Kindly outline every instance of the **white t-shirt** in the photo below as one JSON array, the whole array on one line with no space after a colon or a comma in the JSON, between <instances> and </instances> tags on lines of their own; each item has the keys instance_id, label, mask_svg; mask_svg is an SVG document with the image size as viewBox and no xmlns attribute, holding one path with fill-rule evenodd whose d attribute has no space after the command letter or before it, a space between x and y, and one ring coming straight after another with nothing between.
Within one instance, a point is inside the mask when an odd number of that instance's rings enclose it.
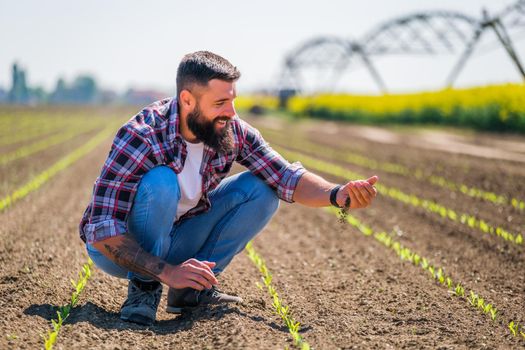
<instances>
[{"instance_id":1,"label":"white t-shirt","mask_svg":"<svg viewBox=\"0 0 525 350\"><path fill-rule=\"evenodd\" d=\"M176 221L189 210L193 208L197 205L202 194L202 176L200 173L200 169L202 161L204 149L204 145L202 142L195 144L188 142L186 142L187 155L183 169L178 175L178 181L181 197L177 208Z\"/></svg>"}]
</instances>

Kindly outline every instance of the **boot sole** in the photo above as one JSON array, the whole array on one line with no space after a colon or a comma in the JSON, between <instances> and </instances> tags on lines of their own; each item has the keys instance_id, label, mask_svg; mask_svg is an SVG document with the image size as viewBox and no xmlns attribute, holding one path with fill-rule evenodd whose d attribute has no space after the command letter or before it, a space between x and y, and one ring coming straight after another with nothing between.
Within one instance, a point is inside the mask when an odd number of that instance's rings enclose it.
<instances>
[{"instance_id":1,"label":"boot sole","mask_svg":"<svg viewBox=\"0 0 525 350\"><path fill-rule=\"evenodd\" d=\"M145 316L137 314L132 314L128 316L122 316L120 317L123 321L136 323L142 325L149 326L153 325L154 322L155 321Z\"/></svg>"}]
</instances>

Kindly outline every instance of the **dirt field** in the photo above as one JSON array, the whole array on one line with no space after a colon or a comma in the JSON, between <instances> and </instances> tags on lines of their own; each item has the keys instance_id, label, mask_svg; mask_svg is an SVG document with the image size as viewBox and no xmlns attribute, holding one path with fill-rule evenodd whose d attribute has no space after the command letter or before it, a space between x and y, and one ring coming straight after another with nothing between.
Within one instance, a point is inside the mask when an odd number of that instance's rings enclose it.
<instances>
[{"instance_id":1,"label":"dirt field","mask_svg":"<svg viewBox=\"0 0 525 350\"><path fill-rule=\"evenodd\" d=\"M283 203L274 219L255 240L254 245L274 276L273 283L281 298L301 325L301 335L315 349L515 349L525 347L525 338L512 336L504 320L513 320L525 324L525 263L524 244L516 245L380 195L371 208L350 213L375 230L393 232L398 241L445 270L450 276L498 307L500 321L493 322L490 317L438 283L423 270L401 259L391 250L324 210ZM57 175L39 189L0 213L0 307L1 349L35 349L44 347L42 336L50 329L57 307L68 303L72 290L70 279L75 278L88 257L77 233L77 226L110 145L109 139L85 157ZM274 349L293 348L292 339L281 319L273 311L268 293L256 286L260 273L243 252L221 276L222 289L244 297L244 303L238 306L213 308L175 317L164 312L165 298L161 301L157 321L151 328L120 321L118 312L126 294L126 282L108 276L95 268L77 306L60 331L55 349ZM525 155L525 138L471 134L464 136L447 132L448 136L472 149L489 145L499 153L512 155L493 158L451 151L430 142L419 148L426 134L408 130L387 130L398 141L388 143L372 138L359 127L311 121L300 124L278 121L272 118L250 117L252 125L273 129L292 139L296 138L346 151L359 153L381 162L396 162L411 168L420 168L453 181L525 200L525 166L516 158ZM367 169L332 158L330 154L319 156L303 152L363 174L378 174L382 183L425 198L430 198L457 211L470 213L513 232L525 234L525 211L472 198L409 177ZM57 154L78 146L78 140L69 146L62 145L1 168L2 195L12 192L29 177L28 172L37 173L57 159ZM275 141L268 135L269 144L302 151L297 145ZM339 184L345 180L328 174L321 174Z\"/></svg>"}]
</instances>

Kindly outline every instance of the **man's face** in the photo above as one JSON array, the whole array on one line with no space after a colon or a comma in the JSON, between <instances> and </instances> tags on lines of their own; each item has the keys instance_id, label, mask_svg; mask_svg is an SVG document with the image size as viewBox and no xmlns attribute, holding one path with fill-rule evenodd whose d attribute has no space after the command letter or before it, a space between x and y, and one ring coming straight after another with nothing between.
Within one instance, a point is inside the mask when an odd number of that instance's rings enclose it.
<instances>
[{"instance_id":1,"label":"man's face","mask_svg":"<svg viewBox=\"0 0 525 350\"><path fill-rule=\"evenodd\" d=\"M217 79L214 79L208 82L208 86L204 87L199 87L195 90L196 104L194 110L188 113L187 120L188 128L198 139L214 149L218 152L223 153L230 151L233 147L233 135L230 125L230 121L236 113L234 107L233 102L236 96L235 83L222 81Z\"/></svg>"}]
</instances>

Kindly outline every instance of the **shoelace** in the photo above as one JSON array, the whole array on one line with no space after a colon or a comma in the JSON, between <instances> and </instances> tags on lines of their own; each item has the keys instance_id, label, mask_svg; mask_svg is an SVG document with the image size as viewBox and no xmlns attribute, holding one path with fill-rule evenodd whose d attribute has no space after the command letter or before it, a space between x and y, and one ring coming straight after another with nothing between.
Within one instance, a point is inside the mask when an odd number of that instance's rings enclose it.
<instances>
[{"instance_id":1,"label":"shoelace","mask_svg":"<svg viewBox=\"0 0 525 350\"><path fill-rule=\"evenodd\" d=\"M159 300L158 291L154 291L150 292L141 290L141 289L135 286L132 286L133 290L132 297L126 301L128 304L136 306L145 303L149 305L154 305L158 304L158 298Z\"/></svg>"}]
</instances>

